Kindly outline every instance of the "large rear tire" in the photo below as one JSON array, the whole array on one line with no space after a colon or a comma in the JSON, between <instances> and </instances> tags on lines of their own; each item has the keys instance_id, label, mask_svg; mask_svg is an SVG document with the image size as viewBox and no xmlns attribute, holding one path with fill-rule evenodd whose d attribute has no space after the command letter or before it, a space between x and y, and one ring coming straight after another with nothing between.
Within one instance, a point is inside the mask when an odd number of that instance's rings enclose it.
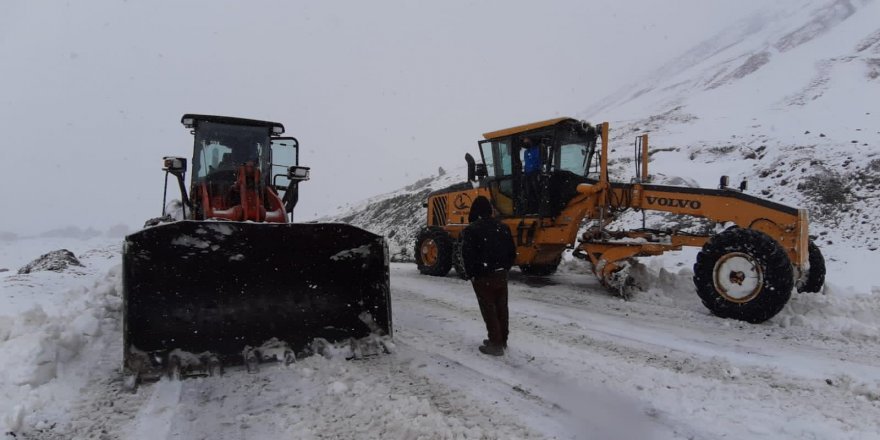
<instances>
[{"instance_id":1,"label":"large rear tire","mask_svg":"<svg viewBox=\"0 0 880 440\"><path fill-rule=\"evenodd\" d=\"M757 230L733 228L720 233L709 240L698 254L693 277L697 292L705 306L716 316L741 320L753 323L761 323L775 316L785 305L790 298L793 287L793 274L790 260L784 249L772 238Z\"/></svg>"},{"instance_id":2,"label":"large rear tire","mask_svg":"<svg viewBox=\"0 0 880 440\"><path fill-rule=\"evenodd\" d=\"M469 279L464 268L464 264L461 251L461 240L456 240L453 245L453 267L458 277L462 279Z\"/></svg>"},{"instance_id":3,"label":"large rear tire","mask_svg":"<svg viewBox=\"0 0 880 440\"><path fill-rule=\"evenodd\" d=\"M438 228L424 228L419 233L417 237L414 251L414 255L418 269L423 274L434 276L443 276L447 275L453 264L453 243L452 239L446 231Z\"/></svg>"},{"instance_id":4,"label":"large rear tire","mask_svg":"<svg viewBox=\"0 0 880 440\"><path fill-rule=\"evenodd\" d=\"M825 260L818 246L811 240L808 247L808 258L810 267L807 275L803 283L797 286L798 293L807 292L818 292L823 289L826 272Z\"/></svg>"}]
</instances>

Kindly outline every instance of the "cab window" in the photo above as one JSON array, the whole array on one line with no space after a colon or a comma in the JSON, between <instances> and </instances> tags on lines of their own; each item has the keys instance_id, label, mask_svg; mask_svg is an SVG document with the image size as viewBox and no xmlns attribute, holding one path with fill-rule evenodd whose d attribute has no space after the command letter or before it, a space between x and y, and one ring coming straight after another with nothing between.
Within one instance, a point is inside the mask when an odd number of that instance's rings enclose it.
<instances>
[{"instance_id":1,"label":"cab window","mask_svg":"<svg viewBox=\"0 0 880 440\"><path fill-rule=\"evenodd\" d=\"M483 161L486 167L487 174L489 178L495 177L496 174L493 147L493 143L489 141L480 142L480 149Z\"/></svg>"},{"instance_id":2,"label":"cab window","mask_svg":"<svg viewBox=\"0 0 880 440\"><path fill-rule=\"evenodd\" d=\"M579 176L586 176L589 164L589 150L586 145L578 143L573 143L560 146L559 151L559 169L571 172Z\"/></svg>"},{"instance_id":3,"label":"cab window","mask_svg":"<svg viewBox=\"0 0 880 440\"><path fill-rule=\"evenodd\" d=\"M232 158L232 148L217 142L212 142L202 146L201 151L203 160L201 166L197 167L197 177L202 178L215 171L226 169L234 169L235 165Z\"/></svg>"},{"instance_id":4,"label":"cab window","mask_svg":"<svg viewBox=\"0 0 880 440\"><path fill-rule=\"evenodd\" d=\"M506 176L513 174L513 158L510 144L506 142L497 142L497 146L499 167L499 175Z\"/></svg>"},{"instance_id":5,"label":"cab window","mask_svg":"<svg viewBox=\"0 0 880 440\"><path fill-rule=\"evenodd\" d=\"M486 165L487 171L489 177L496 177L508 176L513 173L513 163L512 150L510 144L507 140L497 141L484 141L480 142L480 148L484 164Z\"/></svg>"},{"instance_id":6,"label":"cab window","mask_svg":"<svg viewBox=\"0 0 880 440\"><path fill-rule=\"evenodd\" d=\"M287 188L290 182L286 175L289 167L298 165L298 142L295 138L289 137L283 138L271 138L271 183L279 190Z\"/></svg>"},{"instance_id":7,"label":"cab window","mask_svg":"<svg viewBox=\"0 0 880 440\"><path fill-rule=\"evenodd\" d=\"M263 173L269 172L267 164L269 133L265 127L256 127L201 121L195 135L195 139L193 163L193 174L197 180L206 178L216 173L226 175L235 170L244 163L251 162L260 167Z\"/></svg>"}]
</instances>

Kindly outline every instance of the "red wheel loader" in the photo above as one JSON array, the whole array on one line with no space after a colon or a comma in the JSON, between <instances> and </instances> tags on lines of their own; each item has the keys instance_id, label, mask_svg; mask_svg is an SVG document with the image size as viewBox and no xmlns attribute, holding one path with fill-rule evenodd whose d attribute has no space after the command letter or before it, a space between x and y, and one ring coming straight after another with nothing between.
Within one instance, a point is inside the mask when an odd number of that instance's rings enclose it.
<instances>
[{"instance_id":1,"label":"red wheel loader","mask_svg":"<svg viewBox=\"0 0 880 440\"><path fill-rule=\"evenodd\" d=\"M294 137L280 137L285 128L279 123L219 116L184 114L181 123L195 135L189 191L185 188L186 158L165 157L166 189L169 175L176 179L181 193L180 213L174 218L165 214L125 239L123 259L124 373L129 384L163 375L215 374L225 366L271 359L290 362L319 338L332 342L378 333L390 335L392 330L387 247L384 238L350 225L338 223L291 223L300 183L308 179L309 168L299 166L298 143Z\"/></svg>"}]
</instances>

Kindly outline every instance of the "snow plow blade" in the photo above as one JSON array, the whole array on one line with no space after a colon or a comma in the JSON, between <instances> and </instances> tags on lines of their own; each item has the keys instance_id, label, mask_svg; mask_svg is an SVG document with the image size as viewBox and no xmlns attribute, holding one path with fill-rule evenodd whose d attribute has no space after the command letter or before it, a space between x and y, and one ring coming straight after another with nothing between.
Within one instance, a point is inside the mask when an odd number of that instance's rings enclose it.
<instances>
[{"instance_id":1,"label":"snow plow blade","mask_svg":"<svg viewBox=\"0 0 880 440\"><path fill-rule=\"evenodd\" d=\"M202 221L180 221L145 229L126 237L123 259L124 374L144 378L159 374L178 374L185 370L199 370L244 363L247 348L260 346L271 340L289 348L291 354L307 351L312 339L323 338L331 342L366 336L375 331L389 335L392 331L387 248L383 237L350 225L333 223L282 224Z\"/></svg>"}]
</instances>

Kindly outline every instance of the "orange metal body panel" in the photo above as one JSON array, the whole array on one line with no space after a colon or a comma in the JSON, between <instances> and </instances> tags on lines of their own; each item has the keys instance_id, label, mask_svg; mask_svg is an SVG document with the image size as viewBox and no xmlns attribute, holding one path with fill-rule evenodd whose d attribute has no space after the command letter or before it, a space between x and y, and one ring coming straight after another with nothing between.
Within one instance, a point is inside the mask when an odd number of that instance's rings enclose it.
<instances>
[{"instance_id":1,"label":"orange metal body panel","mask_svg":"<svg viewBox=\"0 0 880 440\"><path fill-rule=\"evenodd\" d=\"M235 221L247 221L277 223L286 223L287 219L282 201L270 186L260 190L261 173L259 169L250 162L240 166L235 183L226 187L216 184L201 183L198 187L205 219L216 218Z\"/></svg>"}]
</instances>

